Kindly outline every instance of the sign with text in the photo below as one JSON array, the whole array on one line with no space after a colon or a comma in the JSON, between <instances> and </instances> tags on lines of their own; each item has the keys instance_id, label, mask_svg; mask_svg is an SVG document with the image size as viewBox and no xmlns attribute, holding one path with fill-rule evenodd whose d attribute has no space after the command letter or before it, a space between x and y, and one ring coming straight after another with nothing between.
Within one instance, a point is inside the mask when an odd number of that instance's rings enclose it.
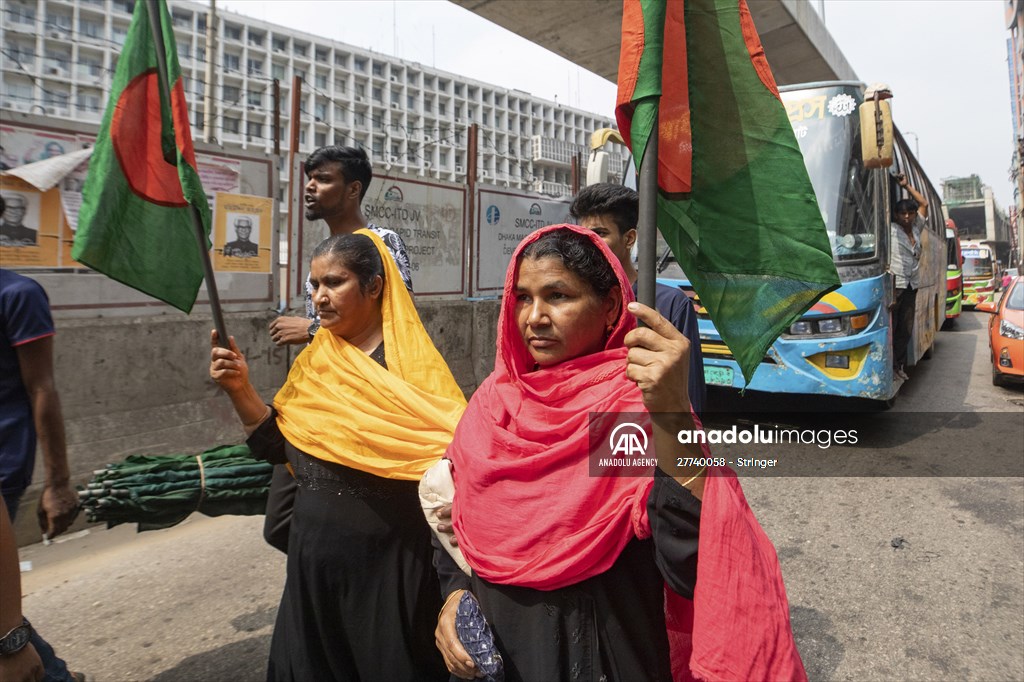
<instances>
[{"instance_id":1,"label":"sign with text","mask_svg":"<svg viewBox=\"0 0 1024 682\"><path fill-rule=\"evenodd\" d=\"M406 246L410 260L411 273L415 295L465 295L464 259L465 229L465 190L460 187L428 183L422 181L378 176L374 178L363 200L362 211L368 221L380 227L391 229L400 235Z\"/></svg>"},{"instance_id":2,"label":"sign with text","mask_svg":"<svg viewBox=\"0 0 1024 682\"><path fill-rule=\"evenodd\" d=\"M536 229L553 224L572 222L569 216L569 201L481 188L477 205L474 293L500 293L503 287L505 274L512 254L520 241Z\"/></svg>"}]
</instances>

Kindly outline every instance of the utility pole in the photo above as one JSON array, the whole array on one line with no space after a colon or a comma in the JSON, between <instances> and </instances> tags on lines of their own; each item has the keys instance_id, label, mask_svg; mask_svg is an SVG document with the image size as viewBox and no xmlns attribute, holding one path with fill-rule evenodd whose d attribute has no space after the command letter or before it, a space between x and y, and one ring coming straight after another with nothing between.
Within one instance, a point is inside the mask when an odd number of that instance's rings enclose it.
<instances>
[{"instance_id":1,"label":"utility pole","mask_svg":"<svg viewBox=\"0 0 1024 682\"><path fill-rule=\"evenodd\" d=\"M281 104L280 95L280 83L279 79L275 78L272 84L273 116L273 131L272 135L273 145L273 152L275 156L280 156L280 108Z\"/></svg>"},{"instance_id":2,"label":"utility pole","mask_svg":"<svg viewBox=\"0 0 1024 682\"><path fill-rule=\"evenodd\" d=\"M206 59L204 96L204 141L208 143L216 142L216 137L214 133L215 126L214 99L214 71L216 43L215 37L217 24L216 8L215 6L216 0L210 0L210 6L207 18L205 55Z\"/></svg>"}]
</instances>

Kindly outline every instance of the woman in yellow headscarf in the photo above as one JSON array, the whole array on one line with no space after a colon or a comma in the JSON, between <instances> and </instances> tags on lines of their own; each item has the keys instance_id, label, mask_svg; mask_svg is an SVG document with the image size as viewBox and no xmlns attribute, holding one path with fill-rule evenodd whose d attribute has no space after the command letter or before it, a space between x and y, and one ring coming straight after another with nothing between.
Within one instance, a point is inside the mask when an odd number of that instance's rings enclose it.
<instances>
[{"instance_id":1,"label":"woman in yellow headscarf","mask_svg":"<svg viewBox=\"0 0 1024 682\"><path fill-rule=\"evenodd\" d=\"M288 546L287 578L271 645L268 680L446 680L447 670L433 643L434 621L441 605L432 559L431 536L418 501L417 482L425 470L443 455L465 406L464 396L423 327L396 266L379 237L364 229L354 234L329 237L313 252L310 282L322 326L309 346L297 357L271 408L264 403L248 379L247 365L232 338L229 349L220 348L214 331L210 375L228 394L249 436L248 442L255 456L290 465L298 484Z\"/></svg>"}]
</instances>

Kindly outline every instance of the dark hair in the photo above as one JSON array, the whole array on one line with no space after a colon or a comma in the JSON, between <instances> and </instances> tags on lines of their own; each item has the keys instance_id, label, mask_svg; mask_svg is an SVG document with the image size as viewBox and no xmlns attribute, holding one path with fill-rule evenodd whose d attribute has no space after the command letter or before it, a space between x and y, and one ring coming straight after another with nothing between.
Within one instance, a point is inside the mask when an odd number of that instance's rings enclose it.
<instances>
[{"instance_id":1,"label":"dark hair","mask_svg":"<svg viewBox=\"0 0 1024 682\"><path fill-rule=\"evenodd\" d=\"M373 241L365 235L353 234L340 234L330 236L315 247L311 259L326 256L331 256L338 259L343 266L355 274L359 280L360 288L364 295L376 276L384 277L384 270L380 255Z\"/></svg>"},{"instance_id":2,"label":"dark hair","mask_svg":"<svg viewBox=\"0 0 1024 682\"><path fill-rule=\"evenodd\" d=\"M589 284L598 297L605 298L613 288L619 285L614 269L598 246L587 236L565 229L560 229L549 232L529 245L522 251L520 261L527 258L539 259L547 257L557 257L562 262L563 266Z\"/></svg>"},{"instance_id":3,"label":"dark hair","mask_svg":"<svg viewBox=\"0 0 1024 682\"><path fill-rule=\"evenodd\" d=\"M896 202L894 211L895 213L904 212L915 212L919 209L919 205L915 199L902 199Z\"/></svg>"},{"instance_id":4,"label":"dark hair","mask_svg":"<svg viewBox=\"0 0 1024 682\"><path fill-rule=\"evenodd\" d=\"M597 216L609 216L617 227L621 235L637 227L639 203L637 192L625 186L609 183L599 183L582 188L570 206L570 213L574 220Z\"/></svg>"},{"instance_id":5,"label":"dark hair","mask_svg":"<svg viewBox=\"0 0 1024 682\"><path fill-rule=\"evenodd\" d=\"M365 151L360 148L333 145L317 148L307 158L304 165L304 171L307 177L315 170L328 163L338 163L341 171L347 182L358 181L362 183L360 198L362 200L368 189L373 176L372 166Z\"/></svg>"}]
</instances>

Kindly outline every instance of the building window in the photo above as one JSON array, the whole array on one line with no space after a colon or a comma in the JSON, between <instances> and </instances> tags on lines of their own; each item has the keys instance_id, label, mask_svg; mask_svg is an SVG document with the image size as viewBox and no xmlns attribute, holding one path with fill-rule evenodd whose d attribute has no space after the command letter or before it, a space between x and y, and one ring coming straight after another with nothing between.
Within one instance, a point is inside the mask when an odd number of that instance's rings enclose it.
<instances>
[{"instance_id":1,"label":"building window","mask_svg":"<svg viewBox=\"0 0 1024 682\"><path fill-rule=\"evenodd\" d=\"M11 4L6 10L9 14L12 22L21 24L34 25L36 18L36 10L34 6L30 6L18 4Z\"/></svg>"},{"instance_id":2,"label":"building window","mask_svg":"<svg viewBox=\"0 0 1024 682\"><path fill-rule=\"evenodd\" d=\"M272 47L274 51L285 52L287 51L287 38L275 36L272 40Z\"/></svg>"},{"instance_id":3,"label":"building window","mask_svg":"<svg viewBox=\"0 0 1024 682\"><path fill-rule=\"evenodd\" d=\"M278 64L272 64L272 76L274 79L283 80L285 77L285 66Z\"/></svg>"},{"instance_id":4,"label":"building window","mask_svg":"<svg viewBox=\"0 0 1024 682\"><path fill-rule=\"evenodd\" d=\"M224 38L232 40L241 40L242 33L241 32L241 27L230 24L225 23L224 28Z\"/></svg>"},{"instance_id":5,"label":"building window","mask_svg":"<svg viewBox=\"0 0 1024 682\"><path fill-rule=\"evenodd\" d=\"M177 51L179 59L190 59L190 44L186 42L178 40L180 41L176 41L177 47Z\"/></svg>"},{"instance_id":6,"label":"building window","mask_svg":"<svg viewBox=\"0 0 1024 682\"><path fill-rule=\"evenodd\" d=\"M383 63L379 62L374 62L372 66L372 72L374 76L382 77L384 72L384 67Z\"/></svg>"},{"instance_id":7,"label":"building window","mask_svg":"<svg viewBox=\"0 0 1024 682\"><path fill-rule=\"evenodd\" d=\"M326 133L315 133L314 142L316 147L322 147L326 145Z\"/></svg>"},{"instance_id":8,"label":"building window","mask_svg":"<svg viewBox=\"0 0 1024 682\"><path fill-rule=\"evenodd\" d=\"M265 39L264 35L259 33L255 33L250 30L248 34L248 41L249 45L258 47L262 47Z\"/></svg>"},{"instance_id":9,"label":"building window","mask_svg":"<svg viewBox=\"0 0 1024 682\"><path fill-rule=\"evenodd\" d=\"M318 74L315 78L316 87L321 89L326 90L328 86L327 83L327 74Z\"/></svg>"},{"instance_id":10,"label":"building window","mask_svg":"<svg viewBox=\"0 0 1024 682\"><path fill-rule=\"evenodd\" d=\"M259 59L250 58L247 60L248 74L251 75L263 75L263 61Z\"/></svg>"},{"instance_id":11,"label":"building window","mask_svg":"<svg viewBox=\"0 0 1024 682\"><path fill-rule=\"evenodd\" d=\"M460 84L456 83L454 87L454 94L457 96L461 96L463 91L463 89L462 84Z\"/></svg>"},{"instance_id":12,"label":"building window","mask_svg":"<svg viewBox=\"0 0 1024 682\"><path fill-rule=\"evenodd\" d=\"M354 65L356 70L364 73L366 72L367 60L362 58L356 58L354 61Z\"/></svg>"},{"instance_id":13,"label":"building window","mask_svg":"<svg viewBox=\"0 0 1024 682\"><path fill-rule=\"evenodd\" d=\"M411 110L415 108L415 97L411 95L407 95L407 108Z\"/></svg>"},{"instance_id":14,"label":"building window","mask_svg":"<svg viewBox=\"0 0 1024 682\"><path fill-rule=\"evenodd\" d=\"M246 128L248 137L253 137L262 138L262 124L258 122L252 121L248 121Z\"/></svg>"},{"instance_id":15,"label":"building window","mask_svg":"<svg viewBox=\"0 0 1024 682\"><path fill-rule=\"evenodd\" d=\"M327 108L326 104L321 103L317 103L314 107L314 114L315 118L321 121L325 121L327 118Z\"/></svg>"},{"instance_id":16,"label":"building window","mask_svg":"<svg viewBox=\"0 0 1024 682\"><path fill-rule=\"evenodd\" d=\"M308 44L300 43L296 42L294 45L294 54L298 56L306 57L308 55L308 51L309 47Z\"/></svg>"},{"instance_id":17,"label":"building window","mask_svg":"<svg viewBox=\"0 0 1024 682\"><path fill-rule=\"evenodd\" d=\"M344 80L335 80L334 85L335 91L339 93L347 93L347 82Z\"/></svg>"},{"instance_id":18,"label":"building window","mask_svg":"<svg viewBox=\"0 0 1024 682\"><path fill-rule=\"evenodd\" d=\"M365 97L365 84L357 83L355 86L355 94L359 97Z\"/></svg>"},{"instance_id":19,"label":"building window","mask_svg":"<svg viewBox=\"0 0 1024 682\"><path fill-rule=\"evenodd\" d=\"M240 90L238 87L227 85L222 86L222 97L226 105L230 106L235 103L240 99Z\"/></svg>"},{"instance_id":20,"label":"building window","mask_svg":"<svg viewBox=\"0 0 1024 682\"><path fill-rule=\"evenodd\" d=\"M372 96L373 100L379 103L382 102L382 88L379 86L374 86L372 89Z\"/></svg>"},{"instance_id":21,"label":"building window","mask_svg":"<svg viewBox=\"0 0 1024 682\"><path fill-rule=\"evenodd\" d=\"M257 91L249 90L247 94L247 104L250 106L259 107L263 107L263 93Z\"/></svg>"},{"instance_id":22,"label":"building window","mask_svg":"<svg viewBox=\"0 0 1024 682\"><path fill-rule=\"evenodd\" d=\"M240 70L240 57L237 55L225 53L223 57L224 61L222 66L227 70L236 72Z\"/></svg>"},{"instance_id":23,"label":"building window","mask_svg":"<svg viewBox=\"0 0 1024 682\"><path fill-rule=\"evenodd\" d=\"M223 119L223 129L225 133L229 133L238 134L239 132L240 121L237 118L225 117Z\"/></svg>"}]
</instances>

